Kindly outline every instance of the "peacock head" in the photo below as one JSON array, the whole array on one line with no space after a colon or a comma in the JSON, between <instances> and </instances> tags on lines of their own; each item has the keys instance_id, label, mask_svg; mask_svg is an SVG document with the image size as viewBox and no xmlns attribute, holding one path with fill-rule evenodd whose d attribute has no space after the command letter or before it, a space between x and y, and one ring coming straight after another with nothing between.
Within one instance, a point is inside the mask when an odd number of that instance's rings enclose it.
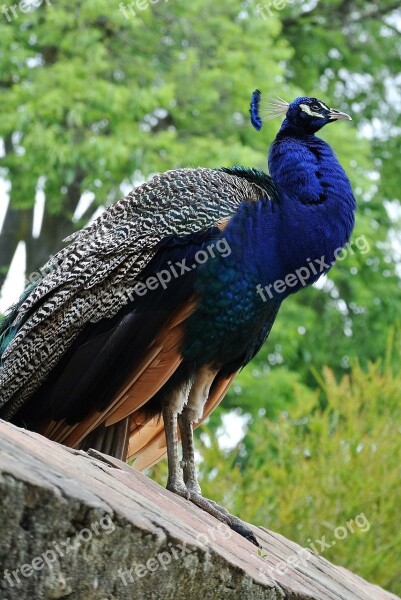
<instances>
[{"instance_id":1,"label":"peacock head","mask_svg":"<svg viewBox=\"0 0 401 600\"><path fill-rule=\"evenodd\" d=\"M299 97L290 104L287 104L286 117L289 124L293 125L307 133L315 133L325 125L338 120L352 120L349 115L336 109L330 108L323 102L315 98L307 97Z\"/></svg>"},{"instance_id":2,"label":"peacock head","mask_svg":"<svg viewBox=\"0 0 401 600\"><path fill-rule=\"evenodd\" d=\"M336 109L328 107L324 102L312 97L298 97L291 104L279 98L268 100L267 105L263 111L265 120L286 116L282 127L287 128L296 129L307 134L313 134L327 124L339 120L352 120L349 115ZM255 128L260 130L263 122L260 113L261 94L260 90L256 90L252 95L250 110L251 121Z\"/></svg>"}]
</instances>

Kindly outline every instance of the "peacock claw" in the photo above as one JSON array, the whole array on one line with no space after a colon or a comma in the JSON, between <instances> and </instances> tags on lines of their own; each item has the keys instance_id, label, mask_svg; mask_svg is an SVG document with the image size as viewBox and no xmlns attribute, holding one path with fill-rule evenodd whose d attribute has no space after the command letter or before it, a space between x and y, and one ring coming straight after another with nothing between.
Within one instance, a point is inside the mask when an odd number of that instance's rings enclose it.
<instances>
[{"instance_id":1,"label":"peacock claw","mask_svg":"<svg viewBox=\"0 0 401 600\"><path fill-rule=\"evenodd\" d=\"M225 524L259 548L261 547L256 537L246 524L237 517L230 514L227 510L216 503L215 501L208 499L197 493L191 493L189 500L192 502Z\"/></svg>"}]
</instances>

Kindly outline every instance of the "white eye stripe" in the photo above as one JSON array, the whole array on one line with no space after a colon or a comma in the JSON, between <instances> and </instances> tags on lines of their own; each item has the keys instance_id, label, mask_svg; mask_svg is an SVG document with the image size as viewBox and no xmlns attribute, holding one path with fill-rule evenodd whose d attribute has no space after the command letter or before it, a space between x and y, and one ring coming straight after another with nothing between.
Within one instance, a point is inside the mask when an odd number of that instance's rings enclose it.
<instances>
[{"instance_id":1,"label":"white eye stripe","mask_svg":"<svg viewBox=\"0 0 401 600\"><path fill-rule=\"evenodd\" d=\"M300 109L301 107L302 111L311 116L322 118L326 118L322 115L311 110L309 106L305 104L300 104Z\"/></svg>"},{"instance_id":2,"label":"white eye stripe","mask_svg":"<svg viewBox=\"0 0 401 600\"><path fill-rule=\"evenodd\" d=\"M326 110L330 110L328 106L323 103L319 101L320 106L324 109Z\"/></svg>"}]
</instances>

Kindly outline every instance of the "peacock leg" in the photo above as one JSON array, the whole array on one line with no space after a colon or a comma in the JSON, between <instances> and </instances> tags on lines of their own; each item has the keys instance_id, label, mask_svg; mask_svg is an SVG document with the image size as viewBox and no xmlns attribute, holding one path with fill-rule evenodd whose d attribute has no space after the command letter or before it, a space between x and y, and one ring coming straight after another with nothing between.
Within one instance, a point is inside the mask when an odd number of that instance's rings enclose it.
<instances>
[{"instance_id":1,"label":"peacock leg","mask_svg":"<svg viewBox=\"0 0 401 600\"><path fill-rule=\"evenodd\" d=\"M193 437L193 423L198 421L203 415L205 404L209 396L211 386L216 375L217 371L206 366L198 370L190 389L187 402L178 416L178 424L180 429L183 459L181 464L183 469L184 481L187 488L191 494L196 494L201 496L201 489L197 479L195 460Z\"/></svg>"},{"instance_id":2,"label":"peacock leg","mask_svg":"<svg viewBox=\"0 0 401 600\"><path fill-rule=\"evenodd\" d=\"M180 415L178 415L178 423L181 435L182 455L182 460L181 464L183 471L184 482L189 492L201 495L201 489L197 479L193 438L193 430L191 418L191 411L186 406Z\"/></svg>"},{"instance_id":3,"label":"peacock leg","mask_svg":"<svg viewBox=\"0 0 401 600\"><path fill-rule=\"evenodd\" d=\"M183 459L182 464L185 483L190 496L189 500L222 522L226 524L232 529L259 547L259 544L253 532L237 517L231 514L225 509L213 501L203 497L201 493L201 489L197 479L193 439L193 428L191 416L191 409L186 406L178 417L178 422L180 429L182 443Z\"/></svg>"},{"instance_id":4,"label":"peacock leg","mask_svg":"<svg viewBox=\"0 0 401 600\"><path fill-rule=\"evenodd\" d=\"M168 463L168 474L167 489L179 495L189 499L190 494L186 487L183 478L179 456L178 447L177 416L177 413L171 406L167 405L162 408L166 440Z\"/></svg>"}]
</instances>

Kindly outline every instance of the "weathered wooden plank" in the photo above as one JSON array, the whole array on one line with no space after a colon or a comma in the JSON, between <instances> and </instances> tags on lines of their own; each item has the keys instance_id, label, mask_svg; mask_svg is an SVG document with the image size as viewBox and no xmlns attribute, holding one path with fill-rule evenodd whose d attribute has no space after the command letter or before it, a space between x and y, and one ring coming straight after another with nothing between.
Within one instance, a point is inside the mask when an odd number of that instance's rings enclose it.
<instances>
[{"instance_id":1,"label":"weathered wooden plank","mask_svg":"<svg viewBox=\"0 0 401 600\"><path fill-rule=\"evenodd\" d=\"M172 494L120 461L95 453L78 452L53 443L42 437L0 421L0 511L1 525L0 548L0 599L5 600L67 598L71 600L180 599L307 600L396 600L395 596L330 563L322 557L313 555L280 535L262 528L253 527L265 549L266 559L260 558L254 546L187 501Z\"/></svg>"}]
</instances>

